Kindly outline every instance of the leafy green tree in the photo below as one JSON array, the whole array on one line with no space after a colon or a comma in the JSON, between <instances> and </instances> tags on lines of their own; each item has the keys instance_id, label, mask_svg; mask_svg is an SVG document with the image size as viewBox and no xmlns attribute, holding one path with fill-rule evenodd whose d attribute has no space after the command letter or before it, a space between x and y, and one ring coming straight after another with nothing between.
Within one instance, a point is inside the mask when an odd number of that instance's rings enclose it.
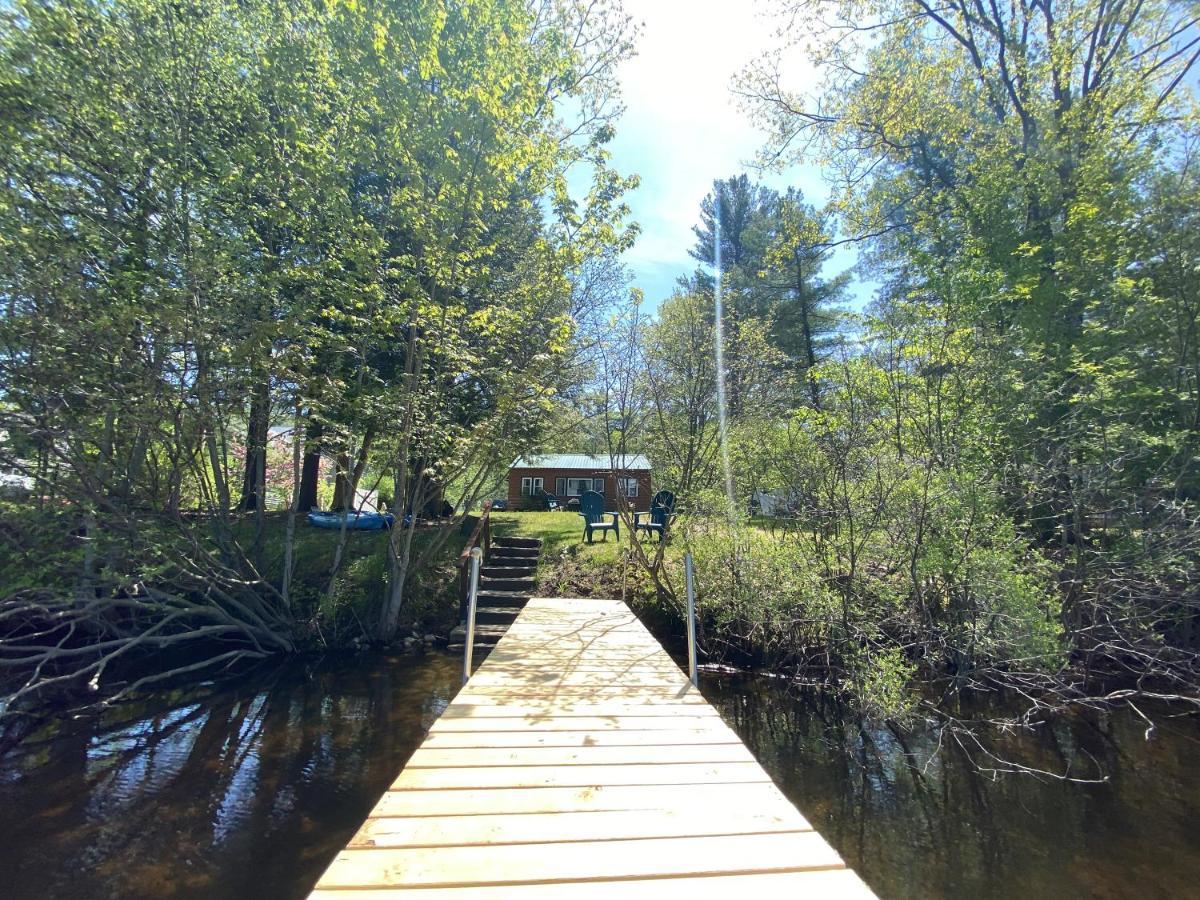
<instances>
[{"instance_id":1,"label":"leafy green tree","mask_svg":"<svg viewBox=\"0 0 1200 900\"><path fill-rule=\"evenodd\" d=\"M368 470L391 479L396 513L418 507L435 485L463 484L465 506L499 464L536 441L548 398L564 380L572 329L572 279L594 259L616 254L630 239L622 193L633 182L610 170L605 149L617 108L613 68L630 50L629 20L608 4L476 2L356 4L237 2L180 5L162 0L28 0L0 10L0 431L18 436L0 449L0 464L33 476L38 504L57 512L39 533L68 547L65 564L2 586L0 621L30 623L6 644L2 676L21 670L18 694L26 699L57 684L92 680L129 649L197 648L196 667L301 647L320 609L298 606L293 540L301 499L316 496L303 444L296 443L282 563L268 554L266 503L282 486L266 477L271 426L302 428L310 462L320 448L343 458L342 502ZM410 529L392 535L387 592L371 637L396 634L413 559ZM566 191L567 173L590 169L592 186L581 199ZM332 590L347 535L342 531L328 582Z\"/></svg>"},{"instance_id":2,"label":"leafy green tree","mask_svg":"<svg viewBox=\"0 0 1200 900\"><path fill-rule=\"evenodd\" d=\"M913 364L899 332L888 339L882 374L895 386L921 387L931 410L909 418L895 405L895 446L919 458L929 454L994 485L1021 528L1060 566L1064 621L1072 640L1099 664L1124 671L1130 657L1160 677L1194 682L1194 628L1193 588L1176 574L1195 560L1195 508L1185 501L1196 390L1186 372L1196 314L1177 274L1193 263L1188 214L1167 195L1189 196L1198 110L1190 80L1197 62L1194 9L1165 1L1116 6L1096 0L1059 7L1038 3L934 6L921 0L866 3L815 0L788 5L791 23L828 22L831 27L812 41L812 59L822 76L818 98L790 90L781 56L769 56L745 72L739 88L773 138L768 153L780 160L818 158L839 178L839 207L852 232L874 242L874 261L893 290L881 309L888 326L925 319L926 326L901 329L920 349L936 338L950 341L940 358ZM971 386L970 415L947 427L965 406L940 407L942 387ZM1168 570L1174 599L1166 600L1155 586ZM1166 637L1172 651L1152 650Z\"/></svg>"},{"instance_id":3,"label":"leafy green tree","mask_svg":"<svg viewBox=\"0 0 1200 900\"><path fill-rule=\"evenodd\" d=\"M716 240L719 224L723 297L726 310L727 353L732 363L729 378L730 407L736 417L743 409L742 387L735 377L738 369L751 364L739 344L743 323L758 323L749 328L766 328L772 346L786 356L789 369L799 375L807 372L828 355L840 328L840 304L851 276L847 272L827 280L821 274L832 253L833 239L830 213L818 213L794 187L781 194L753 182L745 174L714 182L714 189L701 203L701 223L693 228L698 240L691 255L712 269L717 265ZM686 289L711 295L715 285L714 278L701 268L685 284ZM807 377L807 395L812 403L819 404L819 385Z\"/></svg>"},{"instance_id":4,"label":"leafy green tree","mask_svg":"<svg viewBox=\"0 0 1200 900\"><path fill-rule=\"evenodd\" d=\"M767 249L759 275L761 286L757 289L774 297L771 330L772 341L804 375L810 400L814 406L820 406L820 388L814 376L816 366L830 355L844 321L838 304L843 300L851 276L847 271L831 279L822 279L821 272L832 255L833 236L828 213L818 214L797 189L790 189L774 204L772 240Z\"/></svg>"},{"instance_id":5,"label":"leafy green tree","mask_svg":"<svg viewBox=\"0 0 1200 900\"><path fill-rule=\"evenodd\" d=\"M653 406L647 437L648 446L662 482L686 498L698 489L719 483L717 455L719 436L717 418L715 354L713 319L706 300L696 294L679 293L665 300L659 308L656 320L648 330L644 351L647 375L646 384Z\"/></svg>"}]
</instances>

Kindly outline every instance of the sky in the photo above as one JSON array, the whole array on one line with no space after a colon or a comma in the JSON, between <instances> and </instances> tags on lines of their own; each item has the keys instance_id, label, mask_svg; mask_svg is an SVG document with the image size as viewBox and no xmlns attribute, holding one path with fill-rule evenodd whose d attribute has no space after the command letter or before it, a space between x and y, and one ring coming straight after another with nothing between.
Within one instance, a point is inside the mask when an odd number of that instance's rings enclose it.
<instances>
[{"instance_id":1,"label":"sky","mask_svg":"<svg viewBox=\"0 0 1200 900\"><path fill-rule=\"evenodd\" d=\"M624 259L652 309L673 291L677 277L691 273L697 263L688 254L695 241L691 228L698 221L701 200L711 190L713 180L747 172L757 177L749 167L766 137L738 107L730 86L734 75L775 41L772 21L754 11L766 5L742 0L624 0L625 10L642 25L636 56L623 64L619 72L626 111L616 125L611 164L622 174L637 173L642 184L626 198L643 233ZM778 190L792 185L800 187L809 201L820 206L829 194L816 167L806 166L763 175L758 179ZM856 259L852 248L840 248L823 273L826 278L851 267ZM869 297L872 286L856 281L851 305L858 309ZM803 59L795 59L789 77L803 86L805 76Z\"/></svg>"}]
</instances>

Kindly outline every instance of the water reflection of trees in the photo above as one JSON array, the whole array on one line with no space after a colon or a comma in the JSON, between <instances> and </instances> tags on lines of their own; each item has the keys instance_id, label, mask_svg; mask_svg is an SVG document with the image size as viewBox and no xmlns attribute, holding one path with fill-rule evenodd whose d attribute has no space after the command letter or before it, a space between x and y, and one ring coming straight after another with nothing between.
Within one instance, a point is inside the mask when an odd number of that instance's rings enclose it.
<instances>
[{"instance_id":1,"label":"water reflection of trees","mask_svg":"<svg viewBox=\"0 0 1200 900\"><path fill-rule=\"evenodd\" d=\"M302 896L404 763L457 686L453 661L436 658L421 665L382 659L370 664L286 665L261 674L240 687L175 693L168 698L127 703L100 716L66 722L8 760L0 786L27 815L6 826L11 832L0 854L0 875L10 869L29 895L82 896L185 896L191 894ZM72 871L71 879L56 877L55 871Z\"/></svg>"},{"instance_id":2,"label":"water reflection of trees","mask_svg":"<svg viewBox=\"0 0 1200 900\"><path fill-rule=\"evenodd\" d=\"M1163 808L1175 808L1180 817L1200 813L1200 776L1185 761L1184 747L1200 750L1200 730L1194 720L1178 726L1187 733L1147 746L1142 724L1129 712L1080 713L1058 717L1031 728L986 729L972 724L1011 713L996 701L971 711L972 719L929 720L906 727L865 719L827 693L797 688L778 680L735 676L711 679L704 688L779 785L831 842L885 897L1011 896L1019 884L1027 896L1108 895L1131 883L1130 870L1149 853L1160 858L1158 878L1184 877L1178 857L1188 826L1172 828L1161 822Z\"/></svg>"}]
</instances>

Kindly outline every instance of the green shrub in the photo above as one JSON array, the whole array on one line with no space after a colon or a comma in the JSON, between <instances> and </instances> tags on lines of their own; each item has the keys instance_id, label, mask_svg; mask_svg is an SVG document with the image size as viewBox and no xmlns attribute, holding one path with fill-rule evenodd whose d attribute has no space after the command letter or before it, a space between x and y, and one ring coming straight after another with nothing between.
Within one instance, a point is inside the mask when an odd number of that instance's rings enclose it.
<instances>
[{"instance_id":1,"label":"green shrub","mask_svg":"<svg viewBox=\"0 0 1200 900\"><path fill-rule=\"evenodd\" d=\"M788 669L810 677L833 680L853 694L867 711L883 717L902 718L912 712L915 696L910 689L916 671L968 680L1004 669L1050 670L1064 664L1060 611L1050 571L1003 516L994 493L982 482L961 482L944 474L933 474L912 462L895 462L884 477L873 477L871 485L853 485L843 494L842 519L833 522L816 512L774 529L728 516L723 497L700 496L680 531L695 560L699 609L707 651L743 664Z\"/></svg>"}]
</instances>

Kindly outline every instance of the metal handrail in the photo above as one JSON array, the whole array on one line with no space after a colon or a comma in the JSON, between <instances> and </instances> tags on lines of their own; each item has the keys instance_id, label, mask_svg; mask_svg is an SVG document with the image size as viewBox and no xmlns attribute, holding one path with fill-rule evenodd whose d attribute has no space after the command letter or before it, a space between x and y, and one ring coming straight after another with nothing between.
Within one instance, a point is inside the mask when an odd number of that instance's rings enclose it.
<instances>
[{"instance_id":1,"label":"metal handrail","mask_svg":"<svg viewBox=\"0 0 1200 900\"><path fill-rule=\"evenodd\" d=\"M478 545L470 549L470 578L468 612L466 625L463 670L463 685L467 683L471 676L473 656L475 625L477 610L480 567L484 551Z\"/></svg>"},{"instance_id":2,"label":"metal handrail","mask_svg":"<svg viewBox=\"0 0 1200 900\"><path fill-rule=\"evenodd\" d=\"M689 677L694 686L698 688L696 632L696 607L694 581L694 567L692 554L689 552L684 555L687 601L687 630Z\"/></svg>"},{"instance_id":3,"label":"metal handrail","mask_svg":"<svg viewBox=\"0 0 1200 900\"><path fill-rule=\"evenodd\" d=\"M458 560L459 576L458 580L459 604L459 620L465 620L469 598L469 562L471 549L477 546L482 546L485 556L490 553L491 533L490 521L491 501L484 501L481 515L474 527Z\"/></svg>"}]
</instances>

